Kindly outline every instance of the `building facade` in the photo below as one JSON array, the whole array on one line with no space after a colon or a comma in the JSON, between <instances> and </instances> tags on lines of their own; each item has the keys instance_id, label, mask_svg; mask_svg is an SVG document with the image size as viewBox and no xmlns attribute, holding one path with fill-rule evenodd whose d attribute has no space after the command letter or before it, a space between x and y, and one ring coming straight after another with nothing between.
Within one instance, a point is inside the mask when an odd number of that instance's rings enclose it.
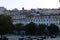
<instances>
[{"instance_id":1,"label":"building facade","mask_svg":"<svg viewBox=\"0 0 60 40\"><path fill-rule=\"evenodd\" d=\"M58 9L37 9L25 10L23 7L22 10L15 9L11 10L7 10L5 14L8 15L10 15L12 19L12 23L14 24L19 23L23 23L24 25L29 23L32 22L36 23L37 24L43 24L47 25L54 24L58 26L60 26L60 8Z\"/></svg>"}]
</instances>

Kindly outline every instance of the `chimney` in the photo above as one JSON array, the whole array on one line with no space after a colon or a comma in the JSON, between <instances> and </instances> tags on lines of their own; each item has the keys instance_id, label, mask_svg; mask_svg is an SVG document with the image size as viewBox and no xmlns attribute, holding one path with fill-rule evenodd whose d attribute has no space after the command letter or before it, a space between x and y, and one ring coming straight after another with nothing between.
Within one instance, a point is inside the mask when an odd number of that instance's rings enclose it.
<instances>
[{"instance_id":1,"label":"chimney","mask_svg":"<svg viewBox=\"0 0 60 40\"><path fill-rule=\"evenodd\" d=\"M24 10L24 7L22 7L22 10Z\"/></svg>"}]
</instances>

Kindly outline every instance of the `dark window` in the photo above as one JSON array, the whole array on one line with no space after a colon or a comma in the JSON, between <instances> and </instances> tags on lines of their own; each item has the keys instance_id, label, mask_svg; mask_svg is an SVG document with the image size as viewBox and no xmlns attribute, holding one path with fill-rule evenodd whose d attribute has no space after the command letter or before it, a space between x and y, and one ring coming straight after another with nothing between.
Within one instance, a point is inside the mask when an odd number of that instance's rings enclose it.
<instances>
[{"instance_id":1,"label":"dark window","mask_svg":"<svg viewBox=\"0 0 60 40\"><path fill-rule=\"evenodd\" d=\"M19 40L23 40L23 38L19 38Z\"/></svg>"}]
</instances>

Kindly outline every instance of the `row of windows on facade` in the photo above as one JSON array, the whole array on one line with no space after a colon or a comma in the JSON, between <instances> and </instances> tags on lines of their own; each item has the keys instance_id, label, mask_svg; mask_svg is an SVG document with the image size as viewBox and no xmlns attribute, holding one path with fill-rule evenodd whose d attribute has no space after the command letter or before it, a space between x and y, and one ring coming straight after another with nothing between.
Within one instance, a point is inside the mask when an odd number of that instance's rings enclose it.
<instances>
[{"instance_id":1,"label":"row of windows on facade","mask_svg":"<svg viewBox=\"0 0 60 40\"><path fill-rule=\"evenodd\" d=\"M59 26L60 24L60 23L56 22L56 23L53 22L49 23L45 22L47 23L43 22L42 23L40 22L35 22L33 23L39 24L43 24L47 25L54 24ZM12 23L20 23L27 24L28 22L22 22L16 21ZM31 22L29 22L29 23L30 23Z\"/></svg>"},{"instance_id":2,"label":"row of windows on facade","mask_svg":"<svg viewBox=\"0 0 60 40\"><path fill-rule=\"evenodd\" d=\"M50 21L56 21L54 22L59 21L60 23L60 19L11 19L14 21L30 21L28 22L33 21L38 22L43 21L41 22Z\"/></svg>"},{"instance_id":3,"label":"row of windows on facade","mask_svg":"<svg viewBox=\"0 0 60 40\"><path fill-rule=\"evenodd\" d=\"M21 16L10 16L13 18L30 18L28 19L35 18L39 19L42 18L48 18L46 19L53 18L60 18L60 16L35 16L31 17Z\"/></svg>"}]
</instances>

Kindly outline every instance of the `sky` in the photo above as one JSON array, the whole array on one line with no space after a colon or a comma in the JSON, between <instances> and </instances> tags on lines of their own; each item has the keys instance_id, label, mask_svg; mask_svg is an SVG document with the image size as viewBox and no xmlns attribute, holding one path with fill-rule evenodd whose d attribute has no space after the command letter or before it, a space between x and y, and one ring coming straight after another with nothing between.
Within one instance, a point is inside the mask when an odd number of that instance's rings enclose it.
<instances>
[{"instance_id":1,"label":"sky","mask_svg":"<svg viewBox=\"0 0 60 40\"><path fill-rule=\"evenodd\" d=\"M59 0L0 0L0 7L4 7L11 10L12 9L17 8L18 9L22 9L23 6L26 10L27 9L36 8L34 9L39 8L59 8L60 7L60 3Z\"/></svg>"}]
</instances>

